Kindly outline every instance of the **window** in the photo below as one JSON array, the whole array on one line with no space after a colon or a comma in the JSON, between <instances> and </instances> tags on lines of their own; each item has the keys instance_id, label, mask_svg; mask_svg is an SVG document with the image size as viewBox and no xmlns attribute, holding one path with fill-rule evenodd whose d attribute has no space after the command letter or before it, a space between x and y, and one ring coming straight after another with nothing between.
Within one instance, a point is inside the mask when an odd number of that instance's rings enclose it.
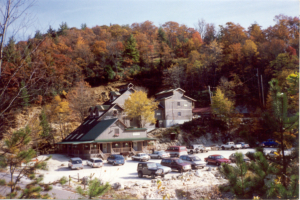
<instances>
[{"instance_id":1,"label":"window","mask_svg":"<svg viewBox=\"0 0 300 200\"><path fill-rule=\"evenodd\" d=\"M114 133L117 134L119 134L119 129L114 129Z\"/></svg>"},{"instance_id":2,"label":"window","mask_svg":"<svg viewBox=\"0 0 300 200\"><path fill-rule=\"evenodd\" d=\"M71 139L70 137L71 140L77 136L77 134L75 134Z\"/></svg>"},{"instance_id":3,"label":"window","mask_svg":"<svg viewBox=\"0 0 300 200\"><path fill-rule=\"evenodd\" d=\"M83 133L79 135L76 139L79 139L83 134Z\"/></svg>"},{"instance_id":4,"label":"window","mask_svg":"<svg viewBox=\"0 0 300 200\"><path fill-rule=\"evenodd\" d=\"M178 112L178 116L181 116L181 112Z\"/></svg>"},{"instance_id":5,"label":"window","mask_svg":"<svg viewBox=\"0 0 300 200\"><path fill-rule=\"evenodd\" d=\"M88 120L82 125L84 125L90 121Z\"/></svg>"},{"instance_id":6,"label":"window","mask_svg":"<svg viewBox=\"0 0 300 200\"><path fill-rule=\"evenodd\" d=\"M162 114L160 113L156 113L156 115L160 116Z\"/></svg>"},{"instance_id":7,"label":"window","mask_svg":"<svg viewBox=\"0 0 300 200\"><path fill-rule=\"evenodd\" d=\"M84 145L84 149L87 150L89 150L90 149L90 145Z\"/></svg>"},{"instance_id":8,"label":"window","mask_svg":"<svg viewBox=\"0 0 300 200\"><path fill-rule=\"evenodd\" d=\"M186 102L184 105L186 108L188 106Z\"/></svg>"},{"instance_id":9,"label":"window","mask_svg":"<svg viewBox=\"0 0 300 200\"><path fill-rule=\"evenodd\" d=\"M93 123L95 120L94 118L89 124Z\"/></svg>"},{"instance_id":10,"label":"window","mask_svg":"<svg viewBox=\"0 0 300 200\"><path fill-rule=\"evenodd\" d=\"M180 106L180 102L177 102L177 106Z\"/></svg>"}]
</instances>

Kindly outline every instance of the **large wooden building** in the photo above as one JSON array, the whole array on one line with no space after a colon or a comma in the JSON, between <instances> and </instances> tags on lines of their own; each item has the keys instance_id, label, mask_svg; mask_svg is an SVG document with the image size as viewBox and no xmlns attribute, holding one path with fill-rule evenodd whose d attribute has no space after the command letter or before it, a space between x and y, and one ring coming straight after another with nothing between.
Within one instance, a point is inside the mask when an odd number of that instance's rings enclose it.
<instances>
[{"instance_id":1,"label":"large wooden building","mask_svg":"<svg viewBox=\"0 0 300 200\"><path fill-rule=\"evenodd\" d=\"M159 107L155 112L155 117L157 121L156 125L149 123L142 128L137 128L139 123L137 119L129 118L124 111L123 107L126 99L134 92L135 92L133 84L130 84L123 86L117 91L110 92L110 99L102 105L92 106L89 110L90 114L78 128L71 133L61 142L57 143L59 152L84 158L99 157L105 158L111 154L119 153L123 154L141 152L146 152L147 150L148 142L155 139L147 137L147 132L157 127L168 127L188 121L192 120L192 111L194 99L191 98L184 95L185 91L179 88L165 91L156 94L156 101L160 102Z\"/></svg>"}]
</instances>

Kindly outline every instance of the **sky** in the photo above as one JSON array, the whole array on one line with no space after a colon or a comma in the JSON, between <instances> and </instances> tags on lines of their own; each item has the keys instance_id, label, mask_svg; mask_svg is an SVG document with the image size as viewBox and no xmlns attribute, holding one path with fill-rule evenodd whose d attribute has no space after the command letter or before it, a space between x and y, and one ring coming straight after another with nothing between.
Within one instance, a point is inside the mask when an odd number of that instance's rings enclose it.
<instances>
[{"instance_id":1,"label":"sky","mask_svg":"<svg viewBox=\"0 0 300 200\"><path fill-rule=\"evenodd\" d=\"M276 15L282 14L294 17L299 15L299 1L297 0L202 0L36 0L34 6L30 8L29 13L34 17L22 37L30 35L33 36L36 30L40 30L44 34L50 26L57 30L59 26L62 22L66 22L69 27L75 27L80 28L82 23L86 23L89 28L96 26L115 24L124 25L143 22L147 20L151 21L157 26L161 25L169 21L174 21L180 24L184 24L190 27L194 28L198 20L203 19L208 23L213 23L217 26L224 25L228 22L238 23L246 29L252 24L256 22L264 29L275 24L273 20Z\"/></svg>"}]
</instances>

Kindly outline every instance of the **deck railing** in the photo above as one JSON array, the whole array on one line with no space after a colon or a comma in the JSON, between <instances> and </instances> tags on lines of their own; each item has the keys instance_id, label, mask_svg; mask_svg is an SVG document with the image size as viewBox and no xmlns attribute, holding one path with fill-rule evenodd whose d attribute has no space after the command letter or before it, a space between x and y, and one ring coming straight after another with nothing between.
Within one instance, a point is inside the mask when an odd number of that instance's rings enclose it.
<instances>
[{"instance_id":1,"label":"deck railing","mask_svg":"<svg viewBox=\"0 0 300 200\"><path fill-rule=\"evenodd\" d=\"M129 152L131 148L129 147L125 147L121 148L112 148L114 152L119 153L125 152Z\"/></svg>"},{"instance_id":2,"label":"deck railing","mask_svg":"<svg viewBox=\"0 0 300 200\"><path fill-rule=\"evenodd\" d=\"M99 154L99 149L91 149L89 153L92 154Z\"/></svg>"}]
</instances>

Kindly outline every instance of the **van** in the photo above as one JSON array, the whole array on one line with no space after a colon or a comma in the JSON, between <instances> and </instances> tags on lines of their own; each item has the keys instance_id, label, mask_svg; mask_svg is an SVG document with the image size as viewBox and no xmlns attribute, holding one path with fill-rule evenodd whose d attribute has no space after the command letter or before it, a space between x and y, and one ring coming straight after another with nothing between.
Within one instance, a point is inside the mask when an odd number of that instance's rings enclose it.
<instances>
[{"instance_id":1,"label":"van","mask_svg":"<svg viewBox=\"0 0 300 200\"><path fill-rule=\"evenodd\" d=\"M167 148L166 152L169 153L171 157L178 157L182 155L187 155L187 148L184 146L171 146Z\"/></svg>"}]
</instances>

